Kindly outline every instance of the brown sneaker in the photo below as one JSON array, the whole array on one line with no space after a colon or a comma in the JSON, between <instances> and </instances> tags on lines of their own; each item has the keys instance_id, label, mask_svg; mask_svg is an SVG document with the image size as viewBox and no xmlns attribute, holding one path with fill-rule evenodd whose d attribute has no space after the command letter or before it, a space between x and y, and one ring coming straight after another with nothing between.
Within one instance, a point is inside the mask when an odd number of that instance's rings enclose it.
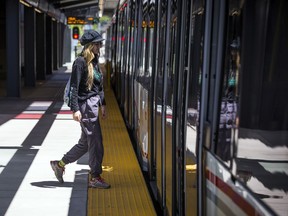
<instances>
[{"instance_id":1,"label":"brown sneaker","mask_svg":"<svg viewBox=\"0 0 288 216\"><path fill-rule=\"evenodd\" d=\"M97 178L92 178L89 182L89 187L96 188L106 189L110 188L110 184L106 183L103 178L99 177L95 177Z\"/></svg>"},{"instance_id":2,"label":"brown sneaker","mask_svg":"<svg viewBox=\"0 0 288 216\"><path fill-rule=\"evenodd\" d=\"M56 177L60 183L63 183L64 182L63 177L63 173L65 172L65 168L64 167L60 167L58 163L60 162L58 161L50 161L50 164L53 170Z\"/></svg>"}]
</instances>

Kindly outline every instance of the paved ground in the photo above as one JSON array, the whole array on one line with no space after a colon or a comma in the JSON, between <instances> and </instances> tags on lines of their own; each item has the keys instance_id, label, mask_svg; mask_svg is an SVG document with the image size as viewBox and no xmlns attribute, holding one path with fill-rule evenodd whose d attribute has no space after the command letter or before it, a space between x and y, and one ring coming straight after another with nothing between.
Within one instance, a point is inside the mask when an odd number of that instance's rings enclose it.
<instances>
[{"instance_id":1,"label":"paved ground","mask_svg":"<svg viewBox=\"0 0 288 216\"><path fill-rule=\"evenodd\" d=\"M86 215L87 201L87 191L88 173L87 156L85 156L76 163L68 165L64 177L65 184L58 183L48 161L62 158L63 154L67 151L77 142L80 135L80 127L77 122L72 120L72 116L67 106L62 103L62 95L66 81L69 76L70 69L68 64L68 70L62 68L47 79L47 81L38 83L36 88L23 88L21 99L9 98L0 97L0 216L26 216L41 215L54 216L71 215L79 216Z\"/></svg>"}]
</instances>

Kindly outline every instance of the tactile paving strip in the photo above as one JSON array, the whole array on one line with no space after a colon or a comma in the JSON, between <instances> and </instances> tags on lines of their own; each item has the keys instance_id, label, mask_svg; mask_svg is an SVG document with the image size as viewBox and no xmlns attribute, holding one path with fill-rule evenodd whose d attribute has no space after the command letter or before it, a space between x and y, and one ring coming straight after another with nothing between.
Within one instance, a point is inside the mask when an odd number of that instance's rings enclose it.
<instances>
[{"instance_id":1,"label":"tactile paving strip","mask_svg":"<svg viewBox=\"0 0 288 216\"><path fill-rule=\"evenodd\" d=\"M147 215L151 216L156 215L156 213L137 159L125 125L118 106L116 99L112 90L108 90L105 93L107 119L100 119L104 143L104 151L103 170L102 177L111 185L111 189L88 189L88 216L103 215L115 215L124 216L131 215L135 216L137 215L142 216Z\"/></svg>"}]
</instances>

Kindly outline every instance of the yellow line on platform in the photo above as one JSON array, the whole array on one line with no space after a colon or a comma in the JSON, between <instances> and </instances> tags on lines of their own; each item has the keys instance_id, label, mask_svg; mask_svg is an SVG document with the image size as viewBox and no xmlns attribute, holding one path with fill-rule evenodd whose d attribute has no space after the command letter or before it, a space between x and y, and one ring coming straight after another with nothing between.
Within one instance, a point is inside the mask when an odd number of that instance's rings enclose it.
<instances>
[{"instance_id":1,"label":"yellow line on platform","mask_svg":"<svg viewBox=\"0 0 288 216\"><path fill-rule=\"evenodd\" d=\"M105 120L100 120L103 135L104 147L103 173L102 177L111 185L111 189L88 189L88 216L103 215L115 215L124 216L128 215L135 216L137 215L142 216L147 215L151 216L156 215L156 213L150 196L133 148L125 125L120 112L116 99L112 90L110 89L105 92L107 116Z\"/></svg>"}]
</instances>

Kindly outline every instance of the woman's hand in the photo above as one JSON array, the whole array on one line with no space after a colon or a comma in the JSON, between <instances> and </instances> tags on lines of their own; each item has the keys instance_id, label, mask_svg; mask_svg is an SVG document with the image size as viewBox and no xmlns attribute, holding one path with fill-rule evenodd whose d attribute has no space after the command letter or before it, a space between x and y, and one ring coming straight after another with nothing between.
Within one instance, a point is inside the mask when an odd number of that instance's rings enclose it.
<instances>
[{"instance_id":1,"label":"woman's hand","mask_svg":"<svg viewBox=\"0 0 288 216\"><path fill-rule=\"evenodd\" d=\"M73 113L73 120L78 121L76 122L80 122L82 117L81 113L79 110Z\"/></svg>"},{"instance_id":2,"label":"woman's hand","mask_svg":"<svg viewBox=\"0 0 288 216\"><path fill-rule=\"evenodd\" d=\"M102 118L105 119L106 117L106 108L103 104L101 107Z\"/></svg>"}]
</instances>

